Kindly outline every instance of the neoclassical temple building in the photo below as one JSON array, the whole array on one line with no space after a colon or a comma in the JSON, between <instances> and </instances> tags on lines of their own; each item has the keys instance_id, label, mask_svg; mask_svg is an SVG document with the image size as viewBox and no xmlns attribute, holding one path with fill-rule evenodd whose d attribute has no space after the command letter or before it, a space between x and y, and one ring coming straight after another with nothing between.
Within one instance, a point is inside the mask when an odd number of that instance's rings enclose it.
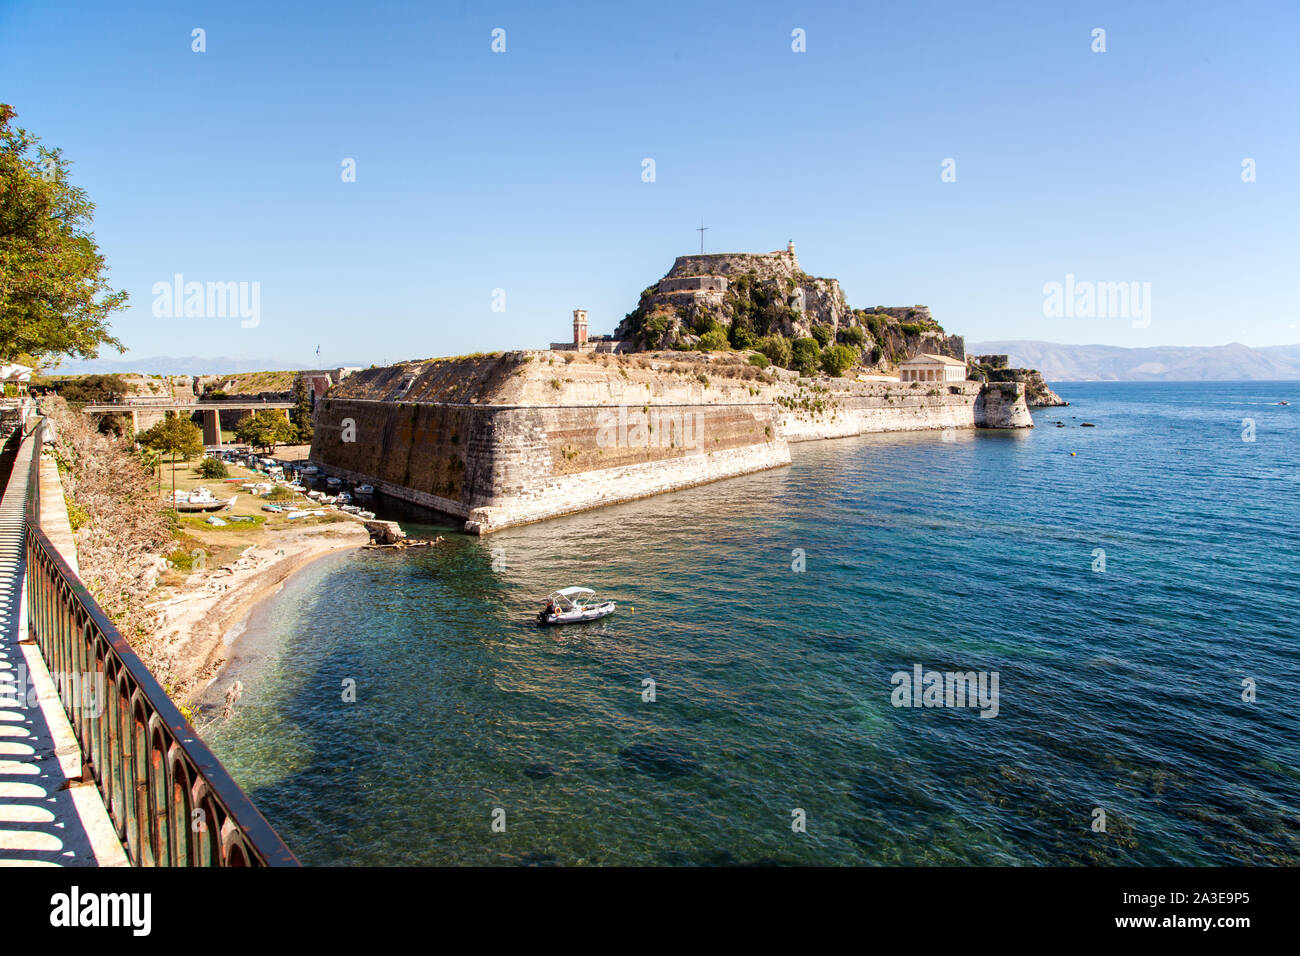
<instances>
[{"instance_id":1,"label":"neoclassical temple building","mask_svg":"<svg viewBox=\"0 0 1300 956\"><path fill-rule=\"evenodd\" d=\"M940 383L965 381L966 377L966 363L962 360L930 353L922 353L901 363L900 367L900 382L917 382Z\"/></svg>"}]
</instances>

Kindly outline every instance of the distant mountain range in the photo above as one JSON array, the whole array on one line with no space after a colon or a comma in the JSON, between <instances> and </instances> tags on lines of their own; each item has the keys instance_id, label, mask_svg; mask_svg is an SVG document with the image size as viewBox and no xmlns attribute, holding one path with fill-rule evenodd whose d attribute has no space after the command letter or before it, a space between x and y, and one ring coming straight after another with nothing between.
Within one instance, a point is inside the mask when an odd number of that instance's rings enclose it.
<instances>
[{"instance_id":1,"label":"distant mountain range","mask_svg":"<svg viewBox=\"0 0 1300 956\"><path fill-rule=\"evenodd\" d=\"M967 354L1008 354L1012 366L1038 369L1047 381L1211 381L1300 379L1300 344L1254 349L1239 343L1210 347L1184 347L1170 346L1131 348L1101 345L1073 345L1027 340L967 343ZM141 359L70 361L50 372L57 374L126 373L200 375L303 369L303 363L271 359L248 359L160 356Z\"/></svg>"},{"instance_id":2,"label":"distant mountain range","mask_svg":"<svg viewBox=\"0 0 1300 956\"><path fill-rule=\"evenodd\" d=\"M63 375L129 373L188 375L203 375L265 371L298 370L315 366L272 359L235 359L222 357L210 358L193 356L183 357L158 356L140 359L115 360L103 358L83 361L67 361L56 369L47 369L46 373Z\"/></svg>"},{"instance_id":3,"label":"distant mountain range","mask_svg":"<svg viewBox=\"0 0 1300 956\"><path fill-rule=\"evenodd\" d=\"M1026 340L981 342L967 345L967 354L1008 354L1011 366L1037 369L1048 382L1077 381L1215 381L1300 379L1300 344L1262 348L1253 348L1239 343L1210 347L1181 347L1173 346L1130 348L1101 345L1072 345Z\"/></svg>"}]
</instances>

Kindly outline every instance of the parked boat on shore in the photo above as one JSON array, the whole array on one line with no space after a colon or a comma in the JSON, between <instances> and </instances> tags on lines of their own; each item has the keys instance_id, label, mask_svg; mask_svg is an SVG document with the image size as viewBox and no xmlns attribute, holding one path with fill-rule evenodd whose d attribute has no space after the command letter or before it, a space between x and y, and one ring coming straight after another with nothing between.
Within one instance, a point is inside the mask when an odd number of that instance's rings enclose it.
<instances>
[{"instance_id":1,"label":"parked boat on shore","mask_svg":"<svg viewBox=\"0 0 1300 956\"><path fill-rule=\"evenodd\" d=\"M175 508L178 512L193 513L214 512L233 505L239 495L234 495L227 499L223 499L213 496L207 488L201 487L192 492L176 492L176 496L173 502Z\"/></svg>"}]
</instances>

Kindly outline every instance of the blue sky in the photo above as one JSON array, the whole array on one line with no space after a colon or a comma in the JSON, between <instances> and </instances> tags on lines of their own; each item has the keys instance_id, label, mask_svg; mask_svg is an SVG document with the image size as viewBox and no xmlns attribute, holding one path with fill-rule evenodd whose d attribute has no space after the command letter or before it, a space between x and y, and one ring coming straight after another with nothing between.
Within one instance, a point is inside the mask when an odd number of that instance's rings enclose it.
<instances>
[{"instance_id":1,"label":"blue sky","mask_svg":"<svg viewBox=\"0 0 1300 956\"><path fill-rule=\"evenodd\" d=\"M853 306L927 303L947 330L974 340L1025 338L1120 345L1273 345L1300 341L1296 287L1300 193L1300 14L1295 3L532 3L58 3L0 0L0 96L18 109L20 123L74 160L73 176L97 204L95 234L132 306L112 323L133 356L211 354L282 361L325 366L533 346L568 337L572 308L587 308L593 332L609 332L678 255L697 250L702 218L707 251L773 251L793 238L805 271L840 279ZM1072 274L1078 281L1151 283L1149 325L1123 318L1045 317L1044 286ZM156 317L153 286L179 272L190 282L260 282L260 319ZM192 52L192 29L206 30L206 53ZM505 29L506 52L491 52L493 28ZM806 31L806 53L792 52L793 29ZM944 159L955 159L956 182L940 181ZM1096 27L1106 30L1106 53L1091 51ZM1256 182L1241 181L1244 158L1256 161ZM356 182L341 181L344 159L356 160ZM643 159L655 160L655 182L642 181ZM505 312L493 311L495 289L505 290Z\"/></svg>"}]
</instances>

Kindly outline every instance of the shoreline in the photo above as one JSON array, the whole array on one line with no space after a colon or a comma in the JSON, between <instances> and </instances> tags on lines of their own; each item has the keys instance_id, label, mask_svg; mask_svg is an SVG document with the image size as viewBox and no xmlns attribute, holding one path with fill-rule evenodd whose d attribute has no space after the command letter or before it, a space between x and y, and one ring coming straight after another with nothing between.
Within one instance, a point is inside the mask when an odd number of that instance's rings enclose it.
<instances>
[{"instance_id":1,"label":"shoreline","mask_svg":"<svg viewBox=\"0 0 1300 956\"><path fill-rule=\"evenodd\" d=\"M274 595L292 576L325 555L361 548L371 540L361 523L349 521L344 525L323 525L277 534L270 543L248 547L235 562L189 576L180 592L151 606L162 615L157 638L173 662L173 680L186 706L195 707L205 692L219 679L230 662L233 643L227 644L226 637L247 620L261 604Z\"/></svg>"}]
</instances>

